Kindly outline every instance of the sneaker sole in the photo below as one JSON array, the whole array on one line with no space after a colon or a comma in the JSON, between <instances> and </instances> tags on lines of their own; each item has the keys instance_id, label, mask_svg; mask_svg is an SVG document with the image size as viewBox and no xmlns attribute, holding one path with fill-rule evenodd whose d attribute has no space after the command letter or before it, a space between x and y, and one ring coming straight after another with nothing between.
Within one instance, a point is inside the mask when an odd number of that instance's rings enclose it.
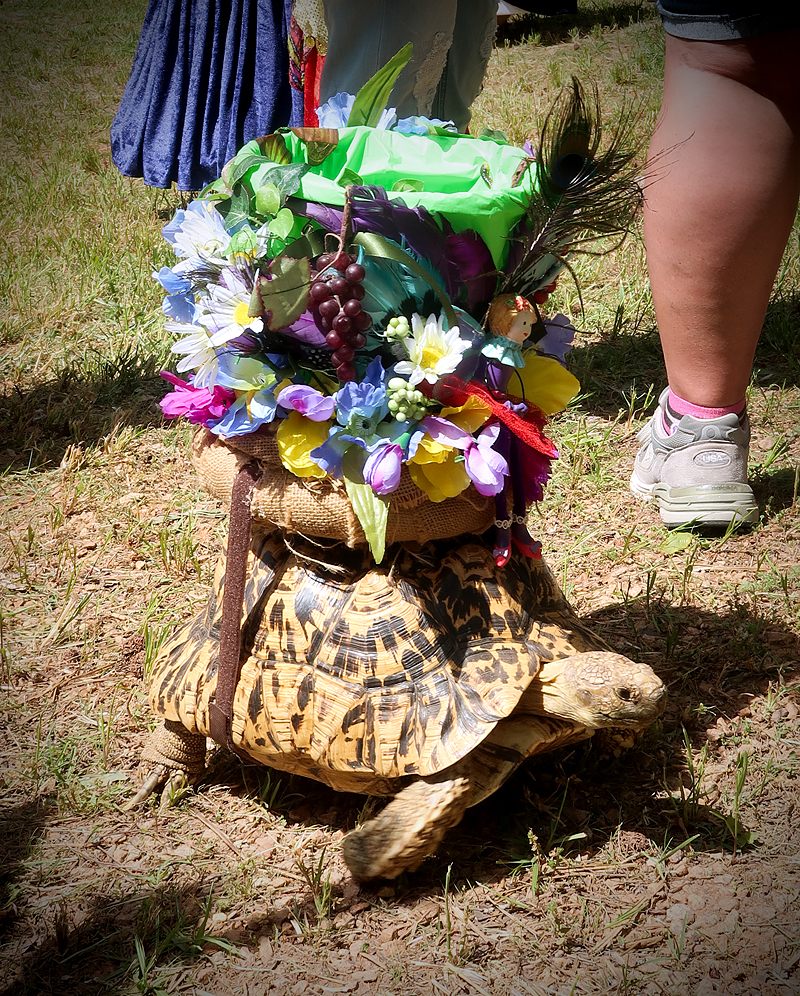
<instances>
[{"instance_id":1,"label":"sneaker sole","mask_svg":"<svg viewBox=\"0 0 800 996\"><path fill-rule=\"evenodd\" d=\"M651 500L654 496L653 492L654 484L647 485L639 479L634 470L629 483L630 490L638 497L644 500Z\"/></svg>"},{"instance_id":2,"label":"sneaker sole","mask_svg":"<svg viewBox=\"0 0 800 996\"><path fill-rule=\"evenodd\" d=\"M759 521L759 509L751 488L745 484L700 485L681 488L670 488L667 484L659 483L652 487L652 496L657 500L663 522L670 528L693 524L701 526L726 527L733 523L740 525L752 525Z\"/></svg>"}]
</instances>

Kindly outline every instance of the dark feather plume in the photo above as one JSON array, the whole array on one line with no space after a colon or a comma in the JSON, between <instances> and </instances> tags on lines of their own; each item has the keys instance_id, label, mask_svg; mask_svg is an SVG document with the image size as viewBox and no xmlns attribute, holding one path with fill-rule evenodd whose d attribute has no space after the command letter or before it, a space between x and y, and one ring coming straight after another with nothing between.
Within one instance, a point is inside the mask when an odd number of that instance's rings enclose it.
<instances>
[{"instance_id":1,"label":"dark feather plume","mask_svg":"<svg viewBox=\"0 0 800 996\"><path fill-rule=\"evenodd\" d=\"M512 292L528 296L548 285L559 271L568 266L566 256L577 253L601 255L619 246L627 234L642 204L642 190L636 180L636 148L630 140L634 113L630 108L601 151L602 127L597 87L588 99L579 81L573 76L571 85L564 89L549 112L542 131L535 162L536 189L527 206L525 224L520 227L517 245L513 245L500 293ZM596 245L601 238L604 242L602 249Z\"/></svg>"}]
</instances>

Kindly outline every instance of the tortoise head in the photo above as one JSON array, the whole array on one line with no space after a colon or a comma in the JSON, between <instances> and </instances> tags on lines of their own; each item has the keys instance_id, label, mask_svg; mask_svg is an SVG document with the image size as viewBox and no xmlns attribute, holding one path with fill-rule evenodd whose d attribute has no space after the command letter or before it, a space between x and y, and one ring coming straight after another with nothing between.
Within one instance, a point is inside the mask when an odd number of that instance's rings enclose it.
<instances>
[{"instance_id":1,"label":"tortoise head","mask_svg":"<svg viewBox=\"0 0 800 996\"><path fill-rule=\"evenodd\" d=\"M578 654L559 660L543 663L534 683L541 686L541 712L546 715L554 715L573 720L593 729L616 727L644 729L663 713L666 702L666 687L648 665L636 663L619 654L599 651Z\"/></svg>"}]
</instances>

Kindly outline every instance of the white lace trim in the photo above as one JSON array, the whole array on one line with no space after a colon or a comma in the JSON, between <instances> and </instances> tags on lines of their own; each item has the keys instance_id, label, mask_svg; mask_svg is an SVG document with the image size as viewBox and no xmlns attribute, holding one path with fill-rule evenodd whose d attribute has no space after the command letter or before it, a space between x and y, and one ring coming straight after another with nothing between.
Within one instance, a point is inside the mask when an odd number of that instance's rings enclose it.
<instances>
[{"instance_id":1,"label":"white lace trim","mask_svg":"<svg viewBox=\"0 0 800 996\"><path fill-rule=\"evenodd\" d=\"M434 37L433 44L424 61L417 72L413 94L417 104L418 114L425 116L430 114L439 81L444 70L448 53L452 43L452 34L438 31Z\"/></svg>"}]
</instances>

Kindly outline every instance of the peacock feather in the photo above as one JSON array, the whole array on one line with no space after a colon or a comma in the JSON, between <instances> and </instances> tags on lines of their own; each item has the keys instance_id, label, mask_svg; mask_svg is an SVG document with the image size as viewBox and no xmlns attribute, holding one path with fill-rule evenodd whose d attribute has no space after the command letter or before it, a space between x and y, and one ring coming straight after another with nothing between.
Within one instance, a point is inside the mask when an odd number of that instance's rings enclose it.
<instances>
[{"instance_id":1,"label":"peacock feather","mask_svg":"<svg viewBox=\"0 0 800 996\"><path fill-rule=\"evenodd\" d=\"M603 129L596 85L588 99L581 83L574 76L570 85L564 89L547 115L535 156L529 167L535 171L534 193L528 201L525 221L519 226L500 288L501 293L513 292L528 297L550 284L557 274L567 266L566 256L578 253L601 255L612 251L623 241L642 203L642 189L636 179L636 148L631 139L634 111L628 110L602 150Z\"/></svg>"}]
</instances>

